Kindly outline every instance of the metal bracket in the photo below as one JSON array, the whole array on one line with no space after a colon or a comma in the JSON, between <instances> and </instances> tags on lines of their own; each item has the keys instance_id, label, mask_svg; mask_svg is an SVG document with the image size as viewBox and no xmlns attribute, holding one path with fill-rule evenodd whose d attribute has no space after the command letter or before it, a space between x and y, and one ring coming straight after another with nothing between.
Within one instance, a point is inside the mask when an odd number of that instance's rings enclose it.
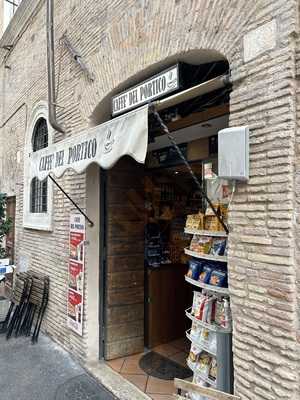
<instances>
[{"instance_id":1,"label":"metal bracket","mask_svg":"<svg viewBox=\"0 0 300 400\"><path fill-rule=\"evenodd\" d=\"M80 67L86 76L89 81L92 82L95 80L94 76L89 70L83 61L81 56L78 52L71 44L69 40L66 35L65 33L60 39L61 43L63 43L74 60Z\"/></svg>"},{"instance_id":2,"label":"metal bracket","mask_svg":"<svg viewBox=\"0 0 300 400\"><path fill-rule=\"evenodd\" d=\"M53 177L49 174L49 177L55 184L59 189L68 199L75 207L85 218L88 222L91 227L95 226L94 225L94 224L91 220L85 213L74 201L63 189Z\"/></svg>"}]
</instances>

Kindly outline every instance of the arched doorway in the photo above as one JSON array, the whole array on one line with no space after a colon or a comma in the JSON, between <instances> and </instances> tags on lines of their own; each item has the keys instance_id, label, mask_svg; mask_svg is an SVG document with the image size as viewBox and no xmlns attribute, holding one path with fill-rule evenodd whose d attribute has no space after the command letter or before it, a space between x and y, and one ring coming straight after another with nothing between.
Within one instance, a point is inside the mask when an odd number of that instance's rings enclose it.
<instances>
[{"instance_id":1,"label":"arched doorway","mask_svg":"<svg viewBox=\"0 0 300 400\"><path fill-rule=\"evenodd\" d=\"M100 252L102 256L100 297L101 311L100 356L107 360L123 359L124 363L120 371L124 376L129 375L126 368L127 358L138 353L145 353L143 349L161 351L178 363L184 364L186 356L183 338L187 326L184 311L193 300L192 289L184 284L184 276L187 271L182 251L178 251L178 237L185 230L182 222L187 216L205 208L204 201L197 196L197 190L192 187L192 180L179 159L174 153L166 135L163 135L155 119L149 114L149 134L148 155L146 165L140 165L128 158L121 159L110 171L101 171L101 204L102 208L101 245ZM208 173L207 166L212 174L217 172L217 143L216 136L218 131L228 126L230 85L175 104L161 111L161 116L204 185L204 173ZM175 58L181 62L183 84L178 92L188 89L221 75L230 73L227 61L213 51L208 58L196 58L196 51ZM168 243L169 247L164 268L160 269L153 263L149 269L149 258L147 244L149 240L145 227L153 217L152 211L156 219L158 214L168 216L181 212L181 225L177 223L177 230L169 227L168 237L172 237L172 243ZM132 86L158 72L165 66L169 67L176 59L172 57L127 81L101 102L92 115L91 124L98 124L109 118L112 95ZM151 210L154 200L157 183L159 187L160 195L158 210ZM194 64L185 61L197 60ZM180 204L179 198L186 198ZM172 355L172 348L177 350ZM196 205L191 205L193 199ZM140 368L136 365L136 372Z\"/></svg>"}]
</instances>

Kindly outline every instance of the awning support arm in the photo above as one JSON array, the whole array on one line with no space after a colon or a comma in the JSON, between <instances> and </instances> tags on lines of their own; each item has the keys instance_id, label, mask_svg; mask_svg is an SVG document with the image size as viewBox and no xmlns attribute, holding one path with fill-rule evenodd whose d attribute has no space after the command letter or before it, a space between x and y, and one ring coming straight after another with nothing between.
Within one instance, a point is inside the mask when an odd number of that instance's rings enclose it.
<instances>
[{"instance_id":1,"label":"awning support arm","mask_svg":"<svg viewBox=\"0 0 300 400\"><path fill-rule=\"evenodd\" d=\"M53 177L49 174L49 177L59 189L68 199L75 207L85 218L88 222L91 227L95 226L94 225L94 224L81 208L76 204L73 200L63 189Z\"/></svg>"},{"instance_id":2,"label":"awning support arm","mask_svg":"<svg viewBox=\"0 0 300 400\"><path fill-rule=\"evenodd\" d=\"M204 198L205 198L215 215L218 219L227 234L230 232L227 226L209 198L203 189L199 181L178 145L177 145L176 141L174 137L170 132L168 128L160 116L154 105L153 104L149 106L149 111L153 113L165 134L167 135L171 143L187 168L195 183Z\"/></svg>"}]
</instances>

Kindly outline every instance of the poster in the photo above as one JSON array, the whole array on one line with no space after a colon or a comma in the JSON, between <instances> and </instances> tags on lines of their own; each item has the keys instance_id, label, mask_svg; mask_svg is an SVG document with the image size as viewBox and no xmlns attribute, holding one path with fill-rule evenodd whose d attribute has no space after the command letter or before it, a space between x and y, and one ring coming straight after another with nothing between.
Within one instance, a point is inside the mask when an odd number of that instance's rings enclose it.
<instances>
[{"instance_id":1,"label":"poster","mask_svg":"<svg viewBox=\"0 0 300 400\"><path fill-rule=\"evenodd\" d=\"M78 334L82 336L83 306L84 269L85 253L85 220L84 216L77 214L72 214L70 217L69 248L70 248L69 255L68 277L67 320L68 327L73 330Z\"/></svg>"}]
</instances>

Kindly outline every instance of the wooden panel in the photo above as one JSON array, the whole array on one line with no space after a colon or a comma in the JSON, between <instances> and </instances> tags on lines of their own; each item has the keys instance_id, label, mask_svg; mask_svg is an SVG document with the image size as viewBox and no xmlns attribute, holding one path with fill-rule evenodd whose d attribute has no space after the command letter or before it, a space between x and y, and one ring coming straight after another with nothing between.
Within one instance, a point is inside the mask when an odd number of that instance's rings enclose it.
<instances>
[{"instance_id":1,"label":"wooden panel","mask_svg":"<svg viewBox=\"0 0 300 400\"><path fill-rule=\"evenodd\" d=\"M134 287L138 286L139 287L143 286L144 282L144 270L139 270L137 271L129 271L114 273L109 273L107 277L107 282L108 286L111 290L116 289L120 289L125 288Z\"/></svg>"},{"instance_id":2,"label":"wooden panel","mask_svg":"<svg viewBox=\"0 0 300 400\"><path fill-rule=\"evenodd\" d=\"M111 325L107 327L107 335L109 339L108 343L114 342L116 341L120 341L134 337L134 338L143 336L144 332L144 320L137 320L139 321L134 321L129 323L123 324L117 324Z\"/></svg>"},{"instance_id":3,"label":"wooden panel","mask_svg":"<svg viewBox=\"0 0 300 400\"><path fill-rule=\"evenodd\" d=\"M144 304L133 304L135 305L129 304L131 305L124 305L116 307L112 307L108 308L107 313L107 321L106 319L107 326L115 324L117 320L120 324L130 322L137 320L143 320L144 318Z\"/></svg>"},{"instance_id":4,"label":"wooden panel","mask_svg":"<svg viewBox=\"0 0 300 400\"><path fill-rule=\"evenodd\" d=\"M108 289L107 296L107 302L108 306L117 306L125 304L132 304L143 303L144 301L144 288L142 285L141 287L121 289L116 290L112 290Z\"/></svg>"},{"instance_id":5,"label":"wooden panel","mask_svg":"<svg viewBox=\"0 0 300 400\"><path fill-rule=\"evenodd\" d=\"M106 239L107 255L106 328L105 356L107 360L143 351L144 345L144 195L144 167L129 158L122 158L115 167L108 171L106 192L107 204L107 226Z\"/></svg>"},{"instance_id":6,"label":"wooden panel","mask_svg":"<svg viewBox=\"0 0 300 400\"><path fill-rule=\"evenodd\" d=\"M181 263L177 265L169 265L158 269L148 270L148 294L149 298L148 309L148 330L147 334L148 342L148 346L152 348L158 345L183 337L189 324L184 316L184 311L192 302L190 286L185 283L184 276L187 267Z\"/></svg>"},{"instance_id":7,"label":"wooden panel","mask_svg":"<svg viewBox=\"0 0 300 400\"><path fill-rule=\"evenodd\" d=\"M112 255L108 257L107 262L107 268L109 273L123 271L144 270L144 263L140 262L137 263L136 256L137 255L130 255L122 256L116 255Z\"/></svg>"},{"instance_id":8,"label":"wooden panel","mask_svg":"<svg viewBox=\"0 0 300 400\"><path fill-rule=\"evenodd\" d=\"M122 356L126 356L134 354L140 353L143 351L144 347L144 336L134 338L126 339L119 341L108 343L106 343L105 360L109 360L121 357Z\"/></svg>"}]
</instances>

